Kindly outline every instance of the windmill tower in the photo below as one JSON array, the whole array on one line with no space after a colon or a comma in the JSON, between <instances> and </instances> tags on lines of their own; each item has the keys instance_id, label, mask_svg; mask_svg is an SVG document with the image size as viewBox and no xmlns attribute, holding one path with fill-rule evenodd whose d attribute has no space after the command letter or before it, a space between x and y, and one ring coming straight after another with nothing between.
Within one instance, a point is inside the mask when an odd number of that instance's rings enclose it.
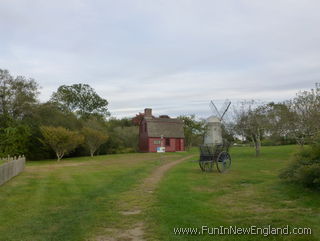
<instances>
[{"instance_id":1,"label":"windmill tower","mask_svg":"<svg viewBox=\"0 0 320 241\"><path fill-rule=\"evenodd\" d=\"M210 101L210 108L213 113L213 115L211 116L206 120L207 130L204 140L204 144L207 145L212 145L221 144L223 143L222 132L222 127L221 127L223 119L231 104L230 100L226 100L223 105L219 111L213 101Z\"/></svg>"}]
</instances>

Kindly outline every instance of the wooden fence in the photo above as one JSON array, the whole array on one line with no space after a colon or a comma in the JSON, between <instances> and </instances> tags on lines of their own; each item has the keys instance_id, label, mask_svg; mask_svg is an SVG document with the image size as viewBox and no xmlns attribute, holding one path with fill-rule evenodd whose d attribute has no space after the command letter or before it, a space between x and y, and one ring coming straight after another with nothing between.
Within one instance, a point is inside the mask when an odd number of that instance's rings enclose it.
<instances>
[{"instance_id":1,"label":"wooden fence","mask_svg":"<svg viewBox=\"0 0 320 241\"><path fill-rule=\"evenodd\" d=\"M26 161L24 156L18 156L20 157L0 159L1 161L5 161L4 162L3 164L0 164L0 185L1 185L9 180L13 177L17 175L24 170L25 166L25 161Z\"/></svg>"}]
</instances>

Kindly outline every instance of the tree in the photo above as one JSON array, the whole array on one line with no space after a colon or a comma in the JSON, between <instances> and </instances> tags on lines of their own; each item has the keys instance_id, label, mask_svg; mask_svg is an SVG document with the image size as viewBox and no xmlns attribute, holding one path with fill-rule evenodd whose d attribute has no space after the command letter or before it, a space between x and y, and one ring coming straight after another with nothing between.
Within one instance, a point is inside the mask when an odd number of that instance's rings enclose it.
<instances>
[{"instance_id":1,"label":"tree","mask_svg":"<svg viewBox=\"0 0 320 241\"><path fill-rule=\"evenodd\" d=\"M26 118L31 115L33 106L37 103L38 87L37 83L32 79L27 79L22 76L13 77L8 70L4 70L0 69L0 152L4 155L15 155L26 154L28 151L28 146L30 139L31 132L27 123L24 122Z\"/></svg>"},{"instance_id":2,"label":"tree","mask_svg":"<svg viewBox=\"0 0 320 241\"><path fill-rule=\"evenodd\" d=\"M239 135L246 138L251 140L255 148L256 156L260 156L261 144L261 140L267 125L267 122L265 106L259 105L256 101L252 100L250 101L245 101L241 103L241 107L237 110L235 116L236 120L235 129Z\"/></svg>"},{"instance_id":3,"label":"tree","mask_svg":"<svg viewBox=\"0 0 320 241\"><path fill-rule=\"evenodd\" d=\"M92 158L93 156L96 151L101 145L107 141L108 137L108 136L100 131L88 127L84 127L81 131L84 137L84 141L85 143L89 148L90 154Z\"/></svg>"},{"instance_id":4,"label":"tree","mask_svg":"<svg viewBox=\"0 0 320 241\"><path fill-rule=\"evenodd\" d=\"M295 118L295 112L290 111L289 107L286 102L278 103L270 102L264 106L266 117L267 123L265 128L267 137L272 144L284 144L293 143L294 139L293 140L290 134L290 130L292 126L292 122Z\"/></svg>"},{"instance_id":5,"label":"tree","mask_svg":"<svg viewBox=\"0 0 320 241\"><path fill-rule=\"evenodd\" d=\"M135 126L139 126L144 117L144 113L138 113L140 114L136 114L136 116L132 118L132 122Z\"/></svg>"},{"instance_id":6,"label":"tree","mask_svg":"<svg viewBox=\"0 0 320 241\"><path fill-rule=\"evenodd\" d=\"M62 111L58 106L53 103L49 102L40 104L34 106L32 110L32 115L28 118L26 118L26 121L28 121L30 125L37 127L42 126L54 126L56 127L61 126L71 130L78 130L82 128L82 121L77 118L74 113L66 111Z\"/></svg>"},{"instance_id":7,"label":"tree","mask_svg":"<svg viewBox=\"0 0 320 241\"><path fill-rule=\"evenodd\" d=\"M313 188L320 190L320 135L318 134L312 138L312 142L307 147L299 149L299 152L296 152L292 160L286 168L284 168L280 174L280 178L284 179L284 180L306 186L306 187Z\"/></svg>"},{"instance_id":8,"label":"tree","mask_svg":"<svg viewBox=\"0 0 320 241\"><path fill-rule=\"evenodd\" d=\"M319 123L320 115L320 85L319 83L315 85L315 88L308 91L299 92L294 99L288 102L289 109L293 114L290 123L290 133L297 141L297 143L303 146L307 140L317 135L320 131L320 121Z\"/></svg>"},{"instance_id":9,"label":"tree","mask_svg":"<svg viewBox=\"0 0 320 241\"><path fill-rule=\"evenodd\" d=\"M136 126L139 126L144 117L145 114L144 113L140 113L140 111L138 115L137 113L136 116L131 119L133 124ZM153 114L152 117L154 118Z\"/></svg>"},{"instance_id":10,"label":"tree","mask_svg":"<svg viewBox=\"0 0 320 241\"><path fill-rule=\"evenodd\" d=\"M29 139L27 152L25 154L28 159L37 160L41 160L45 159L54 158L55 154L48 145L44 145L41 141L42 135L40 130L40 126L52 126L56 127L60 126L74 131L82 129L82 122L76 117L74 113L66 111L61 111L55 104L48 102L34 105L32 109L30 114L24 118L23 123L29 127L32 135ZM76 152L73 153L77 155L77 152L83 150L77 148Z\"/></svg>"},{"instance_id":11,"label":"tree","mask_svg":"<svg viewBox=\"0 0 320 241\"><path fill-rule=\"evenodd\" d=\"M60 161L63 157L64 155L69 153L73 150L79 145L83 143L84 139L84 137L77 132L73 131L71 131L63 127L41 126L40 129L43 136L43 142L47 144L53 149L56 154L57 158L57 161Z\"/></svg>"},{"instance_id":12,"label":"tree","mask_svg":"<svg viewBox=\"0 0 320 241\"><path fill-rule=\"evenodd\" d=\"M76 113L79 117L86 118L93 115L99 115L105 117L110 115L107 108L108 104L107 100L102 98L96 93L94 89L87 84L74 84L70 86L64 85L60 86L57 91L53 93L50 101L55 103L59 105L61 109L70 111Z\"/></svg>"},{"instance_id":13,"label":"tree","mask_svg":"<svg viewBox=\"0 0 320 241\"><path fill-rule=\"evenodd\" d=\"M140 129L136 126L125 127L117 126L119 127L114 128L113 132L110 133L112 134L111 138L114 138L118 145L119 150L117 151L124 152L134 152L138 150L139 130Z\"/></svg>"},{"instance_id":14,"label":"tree","mask_svg":"<svg viewBox=\"0 0 320 241\"><path fill-rule=\"evenodd\" d=\"M179 116L178 118L184 121L184 125L185 145L187 149L189 149L195 144L200 144L203 140L206 129L204 121L197 121L194 114L190 116Z\"/></svg>"},{"instance_id":15,"label":"tree","mask_svg":"<svg viewBox=\"0 0 320 241\"><path fill-rule=\"evenodd\" d=\"M125 118L118 119L114 117L110 117L112 118L109 118L108 123L109 127L113 128L116 127L130 127L135 125L135 124L132 120L132 118L128 118L124 117Z\"/></svg>"},{"instance_id":16,"label":"tree","mask_svg":"<svg viewBox=\"0 0 320 241\"><path fill-rule=\"evenodd\" d=\"M2 127L6 126L11 119L17 120L18 119L20 120L30 113L32 106L37 103L38 87L37 83L32 79L27 79L23 76L19 76L15 77L11 76L8 70L4 70L0 69L0 114L1 116L0 123Z\"/></svg>"},{"instance_id":17,"label":"tree","mask_svg":"<svg viewBox=\"0 0 320 241\"><path fill-rule=\"evenodd\" d=\"M16 123L16 125L5 128L1 128L0 131L0 155L5 156L13 156L24 155L26 154L28 150L27 149L28 143L30 139L31 134L30 129L28 126L20 123Z\"/></svg>"}]
</instances>

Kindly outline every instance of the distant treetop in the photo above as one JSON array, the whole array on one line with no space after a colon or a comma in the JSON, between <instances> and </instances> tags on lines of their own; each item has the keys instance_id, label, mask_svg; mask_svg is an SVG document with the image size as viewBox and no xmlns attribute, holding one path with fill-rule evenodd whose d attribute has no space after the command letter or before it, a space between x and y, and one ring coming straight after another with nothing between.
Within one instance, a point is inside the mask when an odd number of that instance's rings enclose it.
<instances>
[{"instance_id":1,"label":"distant treetop","mask_svg":"<svg viewBox=\"0 0 320 241\"><path fill-rule=\"evenodd\" d=\"M107 107L108 105L108 101L102 98L96 93L94 89L87 84L74 84L70 86L64 85L60 86L57 91L52 94L50 101L56 103L61 109L73 112L82 118L86 118L90 116L95 115L106 117L110 115Z\"/></svg>"}]
</instances>

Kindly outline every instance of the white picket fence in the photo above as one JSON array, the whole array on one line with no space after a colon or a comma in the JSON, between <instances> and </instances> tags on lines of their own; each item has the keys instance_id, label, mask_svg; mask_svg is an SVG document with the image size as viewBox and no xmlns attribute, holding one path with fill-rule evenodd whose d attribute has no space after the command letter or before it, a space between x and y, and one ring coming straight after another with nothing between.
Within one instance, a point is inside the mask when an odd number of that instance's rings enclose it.
<instances>
[{"instance_id":1,"label":"white picket fence","mask_svg":"<svg viewBox=\"0 0 320 241\"><path fill-rule=\"evenodd\" d=\"M24 170L26 160L24 156L20 156L18 157L10 157L2 159L0 159L1 161L5 161L4 162L3 164L0 164L0 185L1 185L9 180L13 177L17 175Z\"/></svg>"}]
</instances>

